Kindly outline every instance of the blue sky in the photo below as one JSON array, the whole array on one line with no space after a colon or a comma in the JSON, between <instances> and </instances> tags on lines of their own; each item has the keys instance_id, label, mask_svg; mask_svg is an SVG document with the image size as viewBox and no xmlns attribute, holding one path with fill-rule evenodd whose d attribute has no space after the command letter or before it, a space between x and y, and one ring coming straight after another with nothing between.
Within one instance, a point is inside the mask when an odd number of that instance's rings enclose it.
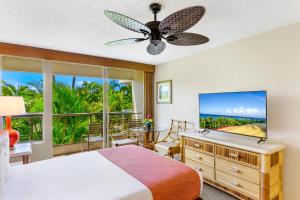
<instances>
[{"instance_id":1,"label":"blue sky","mask_svg":"<svg viewBox=\"0 0 300 200\"><path fill-rule=\"evenodd\" d=\"M199 105L200 113L203 114L228 115L231 116L254 117L266 118L266 91L258 91L256 92L243 92L221 93L203 94L199 94Z\"/></svg>"},{"instance_id":2,"label":"blue sky","mask_svg":"<svg viewBox=\"0 0 300 200\"><path fill-rule=\"evenodd\" d=\"M5 71L3 71L3 80L13 85L19 85L17 84L24 85L33 81L39 81L43 79L43 75L39 73L25 72ZM76 80L76 86L81 86L83 82L83 81L96 82L102 84L103 82L104 81L100 78L84 77L77 77ZM72 76L58 75L56 75L56 80L57 82L61 82L67 84L71 86L72 82Z\"/></svg>"}]
</instances>

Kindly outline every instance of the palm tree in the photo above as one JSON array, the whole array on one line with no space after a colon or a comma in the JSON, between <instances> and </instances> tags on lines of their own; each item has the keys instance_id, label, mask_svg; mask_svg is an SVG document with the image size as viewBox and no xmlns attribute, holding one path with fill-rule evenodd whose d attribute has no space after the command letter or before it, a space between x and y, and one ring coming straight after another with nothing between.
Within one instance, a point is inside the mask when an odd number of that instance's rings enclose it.
<instances>
[{"instance_id":1,"label":"palm tree","mask_svg":"<svg viewBox=\"0 0 300 200\"><path fill-rule=\"evenodd\" d=\"M59 114L66 113L98 112L103 112L103 96L104 92L102 84L95 82L89 82L85 81L80 87L75 87L76 79L73 78L71 86L56 82L54 75L53 78L53 113ZM80 141L81 135L86 133L89 121L88 118L78 117L61 117L63 118L54 117L53 122L53 144L60 144L75 143ZM33 81L25 85L18 84L14 85L3 81L3 95L8 96L23 96L26 106L27 112L42 112L44 104L43 101L43 83L41 79L40 81ZM109 87L109 93L110 111L121 111L125 109L130 109L133 107L132 92L132 84L121 84L117 81L111 81ZM28 140L28 136L30 135L30 126L26 120L18 119L19 120L14 120L16 129L20 130L22 136L21 140ZM35 130L39 132L38 136L41 136L41 128L36 127Z\"/></svg>"},{"instance_id":2,"label":"palm tree","mask_svg":"<svg viewBox=\"0 0 300 200\"><path fill-rule=\"evenodd\" d=\"M15 85L15 86L4 81L3 88L2 87L3 95L8 96L22 96L27 94L29 90L28 86L26 86L19 84L19 83Z\"/></svg>"},{"instance_id":3,"label":"palm tree","mask_svg":"<svg viewBox=\"0 0 300 200\"><path fill-rule=\"evenodd\" d=\"M34 90L40 94L43 94L43 82L42 80L38 81L34 81L36 80L33 81L26 84L30 86L31 86L33 90Z\"/></svg>"},{"instance_id":4,"label":"palm tree","mask_svg":"<svg viewBox=\"0 0 300 200\"><path fill-rule=\"evenodd\" d=\"M76 77L77 76L73 76L72 79L72 91L76 90L75 89Z\"/></svg>"}]
</instances>

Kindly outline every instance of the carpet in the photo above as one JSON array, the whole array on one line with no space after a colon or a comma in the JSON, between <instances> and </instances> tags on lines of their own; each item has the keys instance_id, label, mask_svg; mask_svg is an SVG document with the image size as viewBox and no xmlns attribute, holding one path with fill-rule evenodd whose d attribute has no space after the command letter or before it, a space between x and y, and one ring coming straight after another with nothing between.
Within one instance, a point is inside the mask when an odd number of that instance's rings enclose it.
<instances>
[{"instance_id":1,"label":"carpet","mask_svg":"<svg viewBox=\"0 0 300 200\"><path fill-rule=\"evenodd\" d=\"M201 195L201 198L204 200L236 200L238 199L224 192L223 191L216 188L205 183L204 182L203 191Z\"/></svg>"}]
</instances>

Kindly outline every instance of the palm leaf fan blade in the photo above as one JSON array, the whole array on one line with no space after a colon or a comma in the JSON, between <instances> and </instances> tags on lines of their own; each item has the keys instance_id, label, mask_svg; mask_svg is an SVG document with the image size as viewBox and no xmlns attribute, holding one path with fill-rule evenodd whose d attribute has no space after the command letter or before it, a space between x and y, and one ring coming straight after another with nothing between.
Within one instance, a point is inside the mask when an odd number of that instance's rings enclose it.
<instances>
[{"instance_id":1,"label":"palm leaf fan blade","mask_svg":"<svg viewBox=\"0 0 300 200\"><path fill-rule=\"evenodd\" d=\"M167 42L174 45L183 46L190 46L203 44L208 42L210 40L207 37L199 34L193 33L181 33L177 34L171 35L166 38Z\"/></svg>"},{"instance_id":2,"label":"palm leaf fan blade","mask_svg":"<svg viewBox=\"0 0 300 200\"><path fill-rule=\"evenodd\" d=\"M105 44L106 46L110 46L121 45L132 44L144 41L145 40L147 39L143 38L129 38L127 39L123 39L119 40L111 41Z\"/></svg>"},{"instance_id":3,"label":"palm leaf fan blade","mask_svg":"<svg viewBox=\"0 0 300 200\"><path fill-rule=\"evenodd\" d=\"M162 34L166 34L169 35L183 32L187 30L193 26L197 23L198 23L205 13L205 8L202 6L192 6L194 7L189 7L178 11L172 14L167 17L160 23L159 28L160 32L162 32Z\"/></svg>"},{"instance_id":4,"label":"palm leaf fan blade","mask_svg":"<svg viewBox=\"0 0 300 200\"><path fill-rule=\"evenodd\" d=\"M146 34L146 33L150 34L151 32L151 30L146 26L142 23L136 20L121 14L116 12L105 10L104 12L107 17L114 22L119 25L125 28L135 32Z\"/></svg>"}]
</instances>

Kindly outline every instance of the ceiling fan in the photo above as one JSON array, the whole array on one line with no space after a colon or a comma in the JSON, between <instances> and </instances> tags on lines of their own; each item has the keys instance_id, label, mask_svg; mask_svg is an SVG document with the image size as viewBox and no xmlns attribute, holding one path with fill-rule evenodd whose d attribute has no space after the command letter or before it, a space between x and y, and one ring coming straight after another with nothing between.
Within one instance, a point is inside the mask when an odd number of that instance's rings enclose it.
<instances>
[{"instance_id":1,"label":"ceiling fan","mask_svg":"<svg viewBox=\"0 0 300 200\"><path fill-rule=\"evenodd\" d=\"M161 5L157 3L150 4L150 9L154 15L154 21L151 21L145 24L124 15L111 11L105 10L104 12L107 17L114 22L123 27L136 32L141 33L145 36L142 38L131 38L118 40L109 42L104 45L110 46L127 44L131 44L141 42L149 39L150 43L147 48L147 52L152 55L157 55L163 52L167 44L161 39L167 40L166 41L171 44L181 46L185 46L200 45L208 42L209 38L200 34L184 32L193 26L200 21L203 16L205 12L205 8L202 6L195 6L186 8L178 11L172 14L167 17L162 21L157 21L157 14L161 9Z\"/></svg>"}]
</instances>

